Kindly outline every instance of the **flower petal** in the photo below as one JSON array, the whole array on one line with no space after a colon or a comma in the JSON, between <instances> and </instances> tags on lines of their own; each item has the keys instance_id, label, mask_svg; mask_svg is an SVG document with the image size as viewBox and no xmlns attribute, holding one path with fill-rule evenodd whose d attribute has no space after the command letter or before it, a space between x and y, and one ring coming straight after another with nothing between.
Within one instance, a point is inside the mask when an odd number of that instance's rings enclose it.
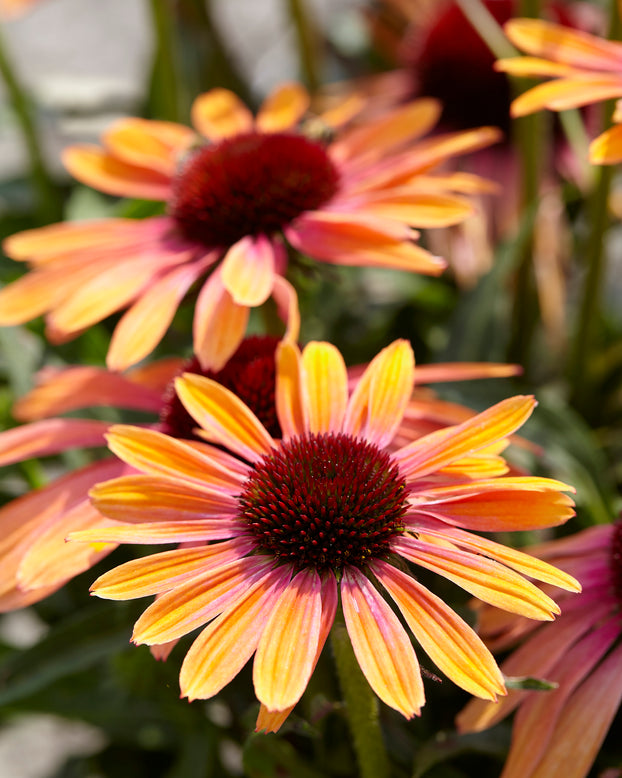
<instances>
[{"instance_id":1,"label":"flower petal","mask_svg":"<svg viewBox=\"0 0 622 778\"><path fill-rule=\"evenodd\" d=\"M161 393L133 381L131 376L123 376L100 368L89 366L80 366L60 369L47 368L37 375L37 386L25 395L17 400L12 409L13 416L20 421L33 421L74 410L96 406L111 406L117 408L126 408L159 413L162 403Z\"/></svg>"},{"instance_id":2,"label":"flower petal","mask_svg":"<svg viewBox=\"0 0 622 778\"><path fill-rule=\"evenodd\" d=\"M245 334L249 316L249 309L245 306L238 305L224 287L219 270L213 272L200 291L196 304L193 327L194 352L198 358L203 369L220 370L235 352L240 344Z\"/></svg>"},{"instance_id":3,"label":"flower petal","mask_svg":"<svg viewBox=\"0 0 622 778\"><path fill-rule=\"evenodd\" d=\"M284 439L305 434L309 428L307 404L303 402L303 396L301 370L301 355L296 343L282 342L277 346L276 357L276 376L275 401L279 422Z\"/></svg>"},{"instance_id":4,"label":"flower petal","mask_svg":"<svg viewBox=\"0 0 622 778\"><path fill-rule=\"evenodd\" d=\"M392 344L385 348L372 360L359 380L350 399L344 424L344 431L356 436L361 436L381 447L388 446L401 422L412 393L414 378L414 355L410 344L404 340L397 340Z\"/></svg>"},{"instance_id":5,"label":"flower petal","mask_svg":"<svg viewBox=\"0 0 622 778\"><path fill-rule=\"evenodd\" d=\"M236 304L253 307L263 304L270 295L273 287L275 272L275 255L271 241L264 235L246 236L233 245L227 252L222 262L221 273L222 282L225 288L231 295Z\"/></svg>"},{"instance_id":6,"label":"flower petal","mask_svg":"<svg viewBox=\"0 0 622 778\"><path fill-rule=\"evenodd\" d=\"M136 523L167 521L231 518L235 515L237 504L234 497L217 488L209 489L206 484L199 488L181 480L161 476L141 475L128 475L96 485L90 492L90 496L98 510L104 515L117 521Z\"/></svg>"},{"instance_id":7,"label":"flower petal","mask_svg":"<svg viewBox=\"0 0 622 778\"><path fill-rule=\"evenodd\" d=\"M91 591L101 598L119 600L131 599L161 593L174 588L194 577L208 566L212 569L227 565L244 556L249 548L249 540L240 538L192 548L181 548L154 554L122 564L102 575L91 585Z\"/></svg>"},{"instance_id":8,"label":"flower petal","mask_svg":"<svg viewBox=\"0 0 622 778\"><path fill-rule=\"evenodd\" d=\"M122 317L114 330L106 360L108 368L115 371L121 371L138 362L151 353L161 340L171 323L179 305L190 287L210 264L210 260L182 266L171 271L151 285Z\"/></svg>"},{"instance_id":9,"label":"flower petal","mask_svg":"<svg viewBox=\"0 0 622 778\"><path fill-rule=\"evenodd\" d=\"M298 250L316 259L340 265L385 267L435 275L441 274L446 262L412 243L412 236L405 226L398 237L394 229L389 233L387 220L366 218L362 215L344 214L331 211L317 211L304 214L291 226L285 230L289 241ZM397 223L391 222L393 228Z\"/></svg>"},{"instance_id":10,"label":"flower petal","mask_svg":"<svg viewBox=\"0 0 622 778\"><path fill-rule=\"evenodd\" d=\"M619 43L603 39L580 30L540 20L522 18L509 20L504 26L504 31L512 43L520 49L532 55L583 68L618 72L622 71L622 47Z\"/></svg>"},{"instance_id":11,"label":"flower petal","mask_svg":"<svg viewBox=\"0 0 622 778\"><path fill-rule=\"evenodd\" d=\"M256 127L259 131L268 133L285 131L294 127L308 110L310 99L307 91L302 85L293 82L281 85L268 96L259 109L255 123Z\"/></svg>"},{"instance_id":12,"label":"flower petal","mask_svg":"<svg viewBox=\"0 0 622 778\"><path fill-rule=\"evenodd\" d=\"M34 422L10 429L0 433L0 467L35 457L46 456L70 449L105 445L105 434L110 425L106 422L88 419L66 419L58 418Z\"/></svg>"},{"instance_id":13,"label":"flower petal","mask_svg":"<svg viewBox=\"0 0 622 778\"><path fill-rule=\"evenodd\" d=\"M458 224L474 213L474 207L467 199L454 195L421 192L404 187L395 187L379 192L373 191L353 200L349 204L356 207L357 211L376 216L394 219L418 228L438 228Z\"/></svg>"},{"instance_id":14,"label":"flower petal","mask_svg":"<svg viewBox=\"0 0 622 778\"><path fill-rule=\"evenodd\" d=\"M590 143L589 150L589 160L592 165L604 164L616 164L622 161L622 124L617 124L600 135Z\"/></svg>"},{"instance_id":15,"label":"flower petal","mask_svg":"<svg viewBox=\"0 0 622 778\"><path fill-rule=\"evenodd\" d=\"M200 133L210 140L218 141L239 133L250 132L253 128L253 117L249 110L233 92L220 88L215 88L197 97L192 105L191 116L193 125Z\"/></svg>"},{"instance_id":16,"label":"flower petal","mask_svg":"<svg viewBox=\"0 0 622 778\"><path fill-rule=\"evenodd\" d=\"M404 536L393 543L393 550L411 561L435 572L452 581L481 600L502 609L537 620L553 620L554 615L561 611L555 602L534 585L513 571L494 561L479 555L420 541L410 537Z\"/></svg>"},{"instance_id":17,"label":"flower petal","mask_svg":"<svg viewBox=\"0 0 622 778\"><path fill-rule=\"evenodd\" d=\"M372 567L374 573L393 598L417 640L440 670L457 684L472 694L487 699L495 700L498 694L506 694L503 677L492 655L472 629L438 597L424 587L410 576L383 562L377 560Z\"/></svg>"},{"instance_id":18,"label":"flower petal","mask_svg":"<svg viewBox=\"0 0 622 778\"><path fill-rule=\"evenodd\" d=\"M82 183L108 194L123 197L167 201L171 193L170 176L145 168L123 162L97 146L83 145L81 146L72 146L64 150L62 157L64 165L70 174Z\"/></svg>"},{"instance_id":19,"label":"flower petal","mask_svg":"<svg viewBox=\"0 0 622 778\"><path fill-rule=\"evenodd\" d=\"M108 433L109 448L124 461L147 474L177 478L183 481L189 481L196 486L221 490L225 494L236 495L244 479L243 470L232 470L231 457L225 458L216 450L210 449L203 453L187 443L173 438L153 430L125 425L114 425Z\"/></svg>"},{"instance_id":20,"label":"flower petal","mask_svg":"<svg viewBox=\"0 0 622 778\"><path fill-rule=\"evenodd\" d=\"M500 72L504 72L516 76L527 77L529 76L556 77L576 75L582 73L583 71L569 65L538 58L534 57L523 56L497 60L494 64L494 69Z\"/></svg>"},{"instance_id":21,"label":"flower petal","mask_svg":"<svg viewBox=\"0 0 622 778\"><path fill-rule=\"evenodd\" d=\"M169 177L174 176L181 156L191 145L196 138L194 131L186 126L172 122L148 120L137 118L124 118L114 123L104 134L102 140L105 147L115 157L131 165L148 169Z\"/></svg>"},{"instance_id":22,"label":"flower petal","mask_svg":"<svg viewBox=\"0 0 622 778\"><path fill-rule=\"evenodd\" d=\"M286 324L286 331L283 339L295 342L298 340L300 328L300 316L297 293L295 289L286 279L279 275L275 275L272 293L272 296L277 306L278 315Z\"/></svg>"},{"instance_id":23,"label":"flower petal","mask_svg":"<svg viewBox=\"0 0 622 778\"><path fill-rule=\"evenodd\" d=\"M182 695L192 699L211 697L233 679L246 663L256 649L262 633L280 594L288 585L291 574L286 567L281 567L264 575L262 579L250 586L241 598L203 630L188 652L181 669L180 680Z\"/></svg>"},{"instance_id":24,"label":"flower petal","mask_svg":"<svg viewBox=\"0 0 622 778\"><path fill-rule=\"evenodd\" d=\"M314 668L320 634L322 606L321 597L321 583L318 573L312 570L303 570L292 579L278 599L267 622L257 648L253 670L253 680L257 698L270 710L284 710L297 702L304 691Z\"/></svg>"},{"instance_id":25,"label":"flower petal","mask_svg":"<svg viewBox=\"0 0 622 778\"><path fill-rule=\"evenodd\" d=\"M555 111L561 111L582 106L601 101L622 96L622 77L618 76L597 74L593 76L584 75L550 81L532 88L522 94L512 102L511 109L512 116L517 117L523 116L545 108Z\"/></svg>"},{"instance_id":26,"label":"flower petal","mask_svg":"<svg viewBox=\"0 0 622 778\"><path fill-rule=\"evenodd\" d=\"M347 630L358 662L372 689L386 704L402 713L407 718L418 715L425 700L419 666L409 638L392 610L370 582L356 568L344 570L341 582L342 604Z\"/></svg>"},{"instance_id":27,"label":"flower petal","mask_svg":"<svg viewBox=\"0 0 622 778\"><path fill-rule=\"evenodd\" d=\"M206 438L223 446L250 461L254 463L273 448L273 440L261 422L242 400L218 382L200 375L187 373L175 381L177 395L188 412L197 422L205 433Z\"/></svg>"},{"instance_id":28,"label":"flower petal","mask_svg":"<svg viewBox=\"0 0 622 778\"><path fill-rule=\"evenodd\" d=\"M254 556L239 558L225 564L217 565L204 564L201 572L163 593L147 608L135 624L132 640L138 644L160 644L181 637L206 623L240 599L253 583L264 579L271 564L265 557Z\"/></svg>"},{"instance_id":29,"label":"flower petal","mask_svg":"<svg viewBox=\"0 0 622 778\"><path fill-rule=\"evenodd\" d=\"M339 351L329 343L311 342L303 349L301 361L301 371L302 389L308 416L308 432L317 434L341 430L348 398L347 375L345 364Z\"/></svg>"},{"instance_id":30,"label":"flower petal","mask_svg":"<svg viewBox=\"0 0 622 778\"><path fill-rule=\"evenodd\" d=\"M434 472L465 456L489 446L511 434L527 420L537 403L531 396L517 396L503 401L458 425L436 431L417 440L396 452L394 456L400 464L403 474L409 479L415 479Z\"/></svg>"}]
</instances>

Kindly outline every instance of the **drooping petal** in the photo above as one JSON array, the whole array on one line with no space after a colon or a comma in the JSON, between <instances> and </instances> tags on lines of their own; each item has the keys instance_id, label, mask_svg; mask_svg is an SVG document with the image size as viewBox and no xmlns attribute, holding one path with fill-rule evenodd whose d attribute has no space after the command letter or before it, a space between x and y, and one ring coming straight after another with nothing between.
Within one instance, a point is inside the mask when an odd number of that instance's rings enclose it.
<instances>
[{"instance_id":1,"label":"drooping petal","mask_svg":"<svg viewBox=\"0 0 622 778\"><path fill-rule=\"evenodd\" d=\"M537 620L551 620L560 610L554 601L534 585L512 570L494 561L482 556L420 541L409 537L403 537L394 542L393 550L411 561L444 576L481 600L502 609Z\"/></svg>"},{"instance_id":2,"label":"drooping petal","mask_svg":"<svg viewBox=\"0 0 622 778\"><path fill-rule=\"evenodd\" d=\"M407 229L401 225L400 235L394 229L397 223L393 222L389 230L389 220L372 219L361 215L338 213L334 211L315 211L303 215L285 231L291 244L300 251L316 259L346 266L355 265L384 267L434 275L440 274L445 267L445 262L411 242Z\"/></svg>"},{"instance_id":3,"label":"drooping petal","mask_svg":"<svg viewBox=\"0 0 622 778\"><path fill-rule=\"evenodd\" d=\"M181 669L180 678L181 693L191 700L199 698L204 699L214 695L235 677L255 651L262 634L280 594L288 584L291 574L285 566L267 573L260 580L249 587L241 598L203 630L188 652Z\"/></svg>"},{"instance_id":4,"label":"drooping petal","mask_svg":"<svg viewBox=\"0 0 622 778\"><path fill-rule=\"evenodd\" d=\"M540 20L523 18L511 20L504 25L504 31L514 45L531 55L582 68L618 72L622 71L622 47L619 43L603 39L580 30Z\"/></svg>"},{"instance_id":5,"label":"drooping petal","mask_svg":"<svg viewBox=\"0 0 622 778\"><path fill-rule=\"evenodd\" d=\"M281 85L268 96L261 106L256 116L255 125L259 131L268 133L285 131L294 127L304 115L309 107L310 99L307 91L302 85L294 82Z\"/></svg>"},{"instance_id":6,"label":"drooping petal","mask_svg":"<svg viewBox=\"0 0 622 778\"><path fill-rule=\"evenodd\" d=\"M117 521L136 523L167 521L231 518L235 515L237 504L233 496L218 488L209 489L206 485L199 487L175 478L139 474L123 476L117 479L98 484L90 492L91 499L102 514Z\"/></svg>"},{"instance_id":7,"label":"drooping petal","mask_svg":"<svg viewBox=\"0 0 622 778\"><path fill-rule=\"evenodd\" d=\"M329 343L310 342L302 352L301 367L302 390L308 417L308 431L317 434L341 430L348 397L346 366L339 351Z\"/></svg>"},{"instance_id":8,"label":"drooping petal","mask_svg":"<svg viewBox=\"0 0 622 778\"><path fill-rule=\"evenodd\" d=\"M414 355L410 344L404 340L396 340L393 344L383 349L370 363L357 383L350 399L344 424L344 431L356 436L361 436L381 447L386 446L393 438L397 429L401 422L412 393L414 378Z\"/></svg>"},{"instance_id":9,"label":"drooping petal","mask_svg":"<svg viewBox=\"0 0 622 778\"><path fill-rule=\"evenodd\" d=\"M206 438L221 445L248 460L254 462L270 451L273 445L272 438L261 422L242 400L218 382L196 374L187 373L175 381L177 395L190 415L194 418L206 434Z\"/></svg>"},{"instance_id":10,"label":"drooping petal","mask_svg":"<svg viewBox=\"0 0 622 778\"><path fill-rule=\"evenodd\" d=\"M555 732L537 769L533 774L533 778L549 778L555 769L566 778L583 778L589 770L610 727L612 721L622 702L622 675L619 671L622 661L622 647L617 647L598 667L580 687L562 713L558 722Z\"/></svg>"},{"instance_id":11,"label":"drooping petal","mask_svg":"<svg viewBox=\"0 0 622 778\"><path fill-rule=\"evenodd\" d=\"M231 470L231 457L224 459L216 450L210 450L209 455L186 443L153 430L123 425L114 425L108 435L109 448L124 461L147 474L172 477L191 482L194 486L220 489L226 494L237 494L244 477L240 471Z\"/></svg>"},{"instance_id":12,"label":"drooping petal","mask_svg":"<svg viewBox=\"0 0 622 778\"><path fill-rule=\"evenodd\" d=\"M270 295L273 287L275 271L275 256L271 241L264 235L247 236L236 242L227 252L222 262L221 271L222 283L237 305L255 307L264 303Z\"/></svg>"},{"instance_id":13,"label":"drooping petal","mask_svg":"<svg viewBox=\"0 0 622 778\"><path fill-rule=\"evenodd\" d=\"M394 613L368 580L355 569L346 569L343 574L341 585L342 604L347 630L358 662L372 689L386 704L402 713L407 718L418 715L425 700L419 666L410 640Z\"/></svg>"},{"instance_id":14,"label":"drooping petal","mask_svg":"<svg viewBox=\"0 0 622 778\"><path fill-rule=\"evenodd\" d=\"M68 419L56 418L31 423L10 429L0 433L0 467L32 458L54 454L73 448L105 446L105 434L110 425L105 422L88 419Z\"/></svg>"},{"instance_id":15,"label":"drooping petal","mask_svg":"<svg viewBox=\"0 0 622 778\"><path fill-rule=\"evenodd\" d=\"M333 573L329 572L323 577L321 588L321 616L319 636L313 668L316 666L335 619L338 603L338 593L336 580ZM296 705L290 706L282 710L269 710L262 702L256 723L256 731L271 732L277 732Z\"/></svg>"},{"instance_id":16,"label":"drooping petal","mask_svg":"<svg viewBox=\"0 0 622 778\"><path fill-rule=\"evenodd\" d=\"M254 583L264 579L270 567L269 560L264 557L253 556L240 558L219 566L206 564L200 572L163 593L147 608L135 624L132 640L138 644L160 644L180 637L203 625L239 600Z\"/></svg>"},{"instance_id":17,"label":"drooping petal","mask_svg":"<svg viewBox=\"0 0 622 778\"><path fill-rule=\"evenodd\" d=\"M513 364L478 362L461 362L457 363L437 363L417 366L416 385L440 382L469 380L481 378L508 377L520 375L523 369L520 365Z\"/></svg>"},{"instance_id":18,"label":"drooping petal","mask_svg":"<svg viewBox=\"0 0 622 778\"><path fill-rule=\"evenodd\" d=\"M528 76L555 77L559 77L575 75L585 71L569 65L535 57L523 56L497 60L494 64L494 69L500 72L504 72L512 75L524 77Z\"/></svg>"},{"instance_id":19,"label":"drooping petal","mask_svg":"<svg viewBox=\"0 0 622 778\"><path fill-rule=\"evenodd\" d=\"M279 275L275 275L272 296L277 306L277 310L280 318L286 323L286 328L284 339L295 343L298 340L300 328L300 316L297 293L295 289L286 279Z\"/></svg>"},{"instance_id":20,"label":"drooping petal","mask_svg":"<svg viewBox=\"0 0 622 778\"><path fill-rule=\"evenodd\" d=\"M243 534L243 529L232 522L227 520L206 518L198 520L182 520L159 522L145 522L138 524L120 523L113 526L71 532L67 537L67 541L93 543L160 544L183 543L199 543L226 540Z\"/></svg>"},{"instance_id":21,"label":"drooping petal","mask_svg":"<svg viewBox=\"0 0 622 778\"><path fill-rule=\"evenodd\" d=\"M133 117L122 119L113 124L103 135L102 140L109 152L119 159L131 165L149 169L169 177L175 174L181 156L197 138L193 130L183 125L171 122L148 120Z\"/></svg>"},{"instance_id":22,"label":"drooping petal","mask_svg":"<svg viewBox=\"0 0 622 778\"><path fill-rule=\"evenodd\" d=\"M203 369L220 370L235 352L244 337L249 317L248 307L237 304L225 288L219 271L213 272L202 288L196 303L193 327L194 352L198 358Z\"/></svg>"},{"instance_id":23,"label":"drooping petal","mask_svg":"<svg viewBox=\"0 0 622 778\"><path fill-rule=\"evenodd\" d=\"M436 228L450 226L460 223L474 212L474 207L468 200L456 195L420 192L406 187L396 187L384 191L367 193L346 204L351 205L358 212L397 220L418 228Z\"/></svg>"},{"instance_id":24,"label":"drooping petal","mask_svg":"<svg viewBox=\"0 0 622 778\"><path fill-rule=\"evenodd\" d=\"M251 112L234 93L226 89L215 88L197 97L192 105L191 116L193 125L200 133L210 140L217 141L240 133L249 132L253 127L253 118Z\"/></svg>"},{"instance_id":25,"label":"drooping petal","mask_svg":"<svg viewBox=\"0 0 622 778\"><path fill-rule=\"evenodd\" d=\"M145 294L141 295L121 319L114 330L106 360L109 369L119 371L131 366L150 354L160 341L168 329L179 306L189 288L205 270L210 261L184 265L171 271L150 286Z\"/></svg>"},{"instance_id":26,"label":"drooping petal","mask_svg":"<svg viewBox=\"0 0 622 778\"><path fill-rule=\"evenodd\" d=\"M467 455L489 446L511 434L527 420L536 404L532 396L515 396L499 403L459 425L436 431L417 440L396 452L394 456L400 464L403 474L410 479L418 478L436 471Z\"/></svg>"},{"instance_id":27,"label":"drooping petal","mask_svg":"<svg viewBox=\"0 0 622 778\"><path fill-rule=\"evenodd\" d=\"M72 146L64 150L62 157L64 165L70 174L82 183L109 194L122 197L167 201L171 193L171 177L150 169L126 163L94 145Z\"/></svg>"},{"instance_id":28,"label":"drooping petal","mask_svg":"<svg viewBox=\"0 0 622 778\"><path fill-rule=\"evenodd\" d=\"M381 561L376 561L372 567L374 573L393 598L417 640L442 672L457 684L474 695L495 701L498 694L506 694L503 678L492 655L472 629L450 608L439 598L408 575Z\"/></svg>"},{"instance_id":29,"label":"drooping petal","mask_svg":"<svg viewBox=\"0 0 622 778\"><path fill-rule=\"evenodd\" d=\"M25 323L51 310L59 303L74 292L80 281L74 277L68 276L62 268L58 271L52 270L36 271L28 273L0 290L0 326L11 326Z\"/></svg>"},{"instance_id":30,"label":"drooping petal","mask_svg":"<svg viewBox=\"0 0 622 778\"><path fill-rule=\"evenodd\" d=\"M321 581L316 571L304 569L291 580L276 602L258 645L253 668L253 680L257 698L270 710L284 710L297 702L304 691L314 668L320 634L322 605L321 600Z\"/></svg>"},{"instance_id":31,"label":"drooping petal","mask_svg":"<svg viewBox=\"0 0 622 778\"><path fill-rule=\"evenodd\" d=\"M592 141L589 147L589 157L590 163L595 165L604 164L616 164L622 161L622 124L617 124L602 134Z\"/></svg>"},{"instance_id":32,"label":"drooping petal","mask_svg":"<svg viewBox=\"0 0 622 778\"><path fill-rule=\"evenodd\" d=\"M102 575L92 584L91 589L100 598L122 600L157 594L175 588L208 567L212 569L219 568L243 557L249 551L250 541L241 537L228 541L191 548L182 548L158 553L124 563Z\"/></svg>"},{"instance_id":33,"label":"drooping petal","mask_svg":"<svg viewBox=\"0 0 622 778\"><path fill-rule=\"evenodd\" d=\"M309 428L307 404L303 402L303 397L301 373L301 354L295 343L282 342L277 346L276 357L276 376L275 401L279 422L284 439L305 434Z\"/></svg>"},{"instance_id":34,"label":"drooping petal","mask_svg":"<svg viewBox=\"0 0 622 778\"><path fill-rule=\"evenodd\" d=\"M611 622L588 634L568 651L561 664L554 669L549 678L559 686L549 693L532 695L522 706L517 715L510 752L504 768L504 775L516 777L530 775L547 752L551 738L555 733L559 719L566 707L573 706L572 695L579 684L594 671L599 661L619 635L621 629L615 623ZM569 748L574 748L574 743L568 743Z\"/></svg>"}]
</instances>

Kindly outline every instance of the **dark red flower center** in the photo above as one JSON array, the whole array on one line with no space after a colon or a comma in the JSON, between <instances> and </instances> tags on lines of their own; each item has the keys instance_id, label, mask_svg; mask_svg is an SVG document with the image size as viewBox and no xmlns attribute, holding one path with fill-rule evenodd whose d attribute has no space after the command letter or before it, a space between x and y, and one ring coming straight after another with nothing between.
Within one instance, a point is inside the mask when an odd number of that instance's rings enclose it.
<instances>
[{"instance_id":1,"label":"dark red flower center","mask_svg":"<svg viewBox=\"0 0 622 778\"><path fill-rule=\"evenodd\" d=\"M611 556L611 563L613 586L619 603L622 605L622 518L614 524L612 539Z\"/></svg>"},{"instance_id":2,"label":"dark red flower center","mask_svg":"<svg viewBox=\"0 0 622 778\"><path fill-rule=\"evenodd\" d=\"M256 466L239 499L240 518L256 541L258 551L271 554L281 563L291 563L296 570L308 568L338 572L347 566L363 567L374 558L387 556L392 538L403 530L402 518L406 510L406 486L397 466L388 454L375 445L342 433L327 433L290 439L262 459Z\"/></svg>"},{"instance_id":3,"label":"dark red flower center","mask_svg":"<svg viewBox=\"0 0 622 778\"><path fill-rule=\"evenodd\" d=\"M509 130L511 93L509 81L506 75L493 69L495 57L454 0L444 3L438 0L439 12L425 32L414 28L411 37L407 35L404 46L404 62L412 70L416 83L416 94L439 98L443 104L442 123L453 129L465 129L485 125L499 126L505 133ZM519 13L518 0L483 0L483 4L500 26ZM545 3L546 16L557 23L573 26L573 20L560 1Z\"/></svg>"},{"instance_id":4,"label":"dark red flower center","mask_svg":"<svg viewBox=\"0 0 622 778\"><path fill-rule=\"evenodd\" d=\"M337 191L339 178L335 167L321 144L298 134L249 132L232 137L215 144L201 147L188 158L173 183L173 193L168 210L183 236L209 247L230 246L246 235L270 234L280 230L304 212L318 208L327 202Z\"/></svg>"},{"instance_id":5,"label":"dark red flower center","mask_svg":"<svg viewBox=\"0 0 622 778\"><path fill-rule=\"evenodd\" d=\"M231 358L220 371L203 370L196 358L192 359L183 367L183 371L203 375L218 382L237 395L255 414L274 438L281 437L281 429L277 418L275 404L275 353L279 338L270 336L252 336L245 339ZM164 403L160 416L160 430L173 437L181 439L198 439L193 432L197 425L180 401L172 382L167 389L164 398Z\"/></svg>"}]
</instances>

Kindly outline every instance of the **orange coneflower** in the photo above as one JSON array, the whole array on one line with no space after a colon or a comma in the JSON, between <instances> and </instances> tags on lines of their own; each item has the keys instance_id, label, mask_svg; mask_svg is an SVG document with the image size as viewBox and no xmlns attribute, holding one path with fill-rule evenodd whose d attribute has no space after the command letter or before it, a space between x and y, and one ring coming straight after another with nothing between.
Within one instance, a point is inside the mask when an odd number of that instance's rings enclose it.
<instances>
[{"instance_id":1,"label":"orange coneflower","mask_svg":"<svg viewBox=\"0 0 622 778\"><path fill-rule=\"evenodd\" d=\"M512 746L501 778L546 778L555 774L569 778L586 778L622 701L622 621L620 615L622 599L622 522L610 525L594 527L567 538L553 541L530 550L534 555L569 572L582 583L583 592L570 600L562 591L557 598L564 613L555 623L546 628L539 628L524 620L512 618L488 608L482 610L481 633L491 648L503 650L521 640L522 645L501 665L505 675L543 678L558 685L556 689L536 692L513 690L497 705L488 705L479 701L471 702L458 717L458 725L462 731L480 730L491 726L519 707L513 729Z\"/></svg>"},{"instance_id":2,"label":"orange coneflower","mask_svg":"<svg viewBox=\"0 0 622 778\"><path fill-rule=\"evenodd\" d=\"M472 630L444 602L407 572L408 562L440 574L485 601L531 618L551 620L558 606L521 574L573 589L577 583L551 566L470 532L523 529L563 523L572 513L572 501L562 493L570 487L551 479L501 476L507 469L497 455L500 444L526 420L536 403L529 396L509 399L459 425L441 429L397 449L392 444L412 393L414 373L413 351L405 341L395 341L371 362L350 394L346 369L339 351L327 343L309 343L301 353L290 341L280 344L277 353L276 406L283 439L277 441L236 396L212 380L188 374L176 381L179 397L209 443L199 448L150 430L126 426L114 427L109 435L110 450L141 473L96 486L92 493L96 508L120 524L107 529L75 533L71 539L94 542L193 543L193 547L167 551L122 565L99 578L92 587L95 594L112 600L159 595L135 625L133 640L160 646L203 626L184 661L180 677L182 694L192 699L211 697L233 679L254 653L254 689L262 705L257 728L276 731L304 691L334 621L340 595L344 619L358 662L377 696L407 717L418 714L424 702L422 680L410 638L382 592L387 593L417 639L442 672L465 689L490 700L505 692L502 678L490 653Z\"/></svg>"},{"instance_id":3,"label":"orange coneflower","mask_svg":"<svg viewBox=\"0 0 622 778\"><path fill-rule=\"evenodd\" d=\"M65 418L62 414L101 407L144 412L149 426L176 438L199 441L194 432L196 425L175 394L173 380L182 371L206 375L227 387L247 404L274 438L281 435L274 403L275 369L274 356L278 339L270 336L253 336L245 339L220 371L203 370L197 360L165 359L122 375L91 366L44 370L39 373L37 386L14 405L13 414L25 424L0 434L0 466L38 457L44 457L72 449L88 449L105 445L104 435L111 424L91 418ZM12 610L42 599L70 579L89 568L113 549L114 545L67 544L64 539L73 529L107 525L111 522L94 510L88 499L88 491L93 485L128 471L117 457L108 457L88 466L75 469L41 488L10 502L0 510L0 611ZM419 388L408 406L401 433L410 439L463 420L474 413L466 408L443 402ZM511 365L459 363L418 367L417 383L515 375L518 369Z\"/></svg>"},{"instance_id":4,"label":"orange coneflower","mask_svg":"<svg viewBox=\"0 0 622 778\"><path fill-rule=\"evenodd\" d=\"M622 96L622 44L563 26L533 19L515 19L505 24L505 32L512 43L531 56L500 60L496 65L499 70L516 75L550 77L551 80L526 91L513 102L511 108L513 116L522 116L545 108L555 111L562 111ZM593 141L590 146L590 161L595 164L612 164L622 161L622 124L617 124ZM614 115L614 122L622 121L622 113L619 108Z\"/></svg>"},{"instance_id":5,"label":"orange coneflower","mask_svg":"<svg viewBox=\"0 0 622 778\"><path fill-rule=\"evenodd\" d=\"M4 249L13 259L30 261L33 271L0 292L0 324L17 324L46 312L50 339L64 340L107 316L129 306L114 333L107 361L111 369L123 369L148 355L166 331L181 300L192 285L209 274L198 295L194 318L194 350L204 367L220 368L243 338L250 307L261 305L269 296L284 297L278 282L286 266L286 244L321 261L344 265L379 266L432 274L441 273L445 262L416 245L414 227L435 227L459 222L473 211L467 199L451 193L443 178L436 185L432 176L419 177L447 158L488 145L499 138L492 127L415 142L435 124L440 108L434 100L415 101L381 118L341 132L330 141L331 128L350 118L357 99L320 117L324 132L313 122L302 123L310 98L300 85L284 85L268 97L255 118L233 93L219 88L197 97L191 113L196 130L172 123L134 119L122 119L103 136L103 146L70 147L63 156L68 170L81 181L110 194L166 201L166 215L143 220L115 219L57 225L18 234L5 241ZM212 335L217 320L220 337Z\"/></svg>"}]
</instances>

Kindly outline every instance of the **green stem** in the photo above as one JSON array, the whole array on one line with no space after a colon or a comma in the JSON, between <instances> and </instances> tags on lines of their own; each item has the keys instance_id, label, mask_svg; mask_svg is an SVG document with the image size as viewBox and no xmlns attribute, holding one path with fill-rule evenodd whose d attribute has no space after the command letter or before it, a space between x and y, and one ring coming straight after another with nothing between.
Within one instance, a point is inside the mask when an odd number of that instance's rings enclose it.
<instances>
[{"instance_id":1,"label":"green stem","mask_svg":"<svg viewBox=\"0 0 622 778\"><path fill-rule=\"evenodd\" d=\"M502 28L487 8L482 4L481 0L457 0L457 4L474 29L484 41L492 53L499 59L517 56L518 52L506 37Z\"/></svg>"},{"instance_id":2,"label":"green stem","mask_svg":"<svg viewBox=\"0 0 622 778\"><path fill-rule=\"evenodd\" d=\"M62 214L62 202L44 163L30 103L14 69L1 30L0 31L0 73L5 83L19 125L30 163L30 179L38 200L38 212L40 220L44 223L48 223L59 220Z\"/></svg>"},{"instance_id":3,"label":"green stem","mask_svg":"<svg viewBox=\"0 0 622 778\"><path fill-rule=\"evenodd\" d=\"M522 365L528 374L530 366L531 346L536 327L539 320L539 309L533 264L533 235L526 244L518 267L515 284L510 342L508 350L508 358ZM538 202L539 196L541 167L543 158L542 140L546 134L546 117L541 114L534 114L517 119L514 124L515 136L519 152L522 190L521 196L523 208L529 208ZM540 0L523 0L520 7L520 14L524 16L539 17ZM531 87L534 83L520 78L517 82L521 91Z\"/></svg>"},{"instance_id":4,"label":"green stem","mask_svg":"<svg viewBox=\"0 0 622 778\"><path fill-rule=\"evenodd\" d=\"M590 364L596 350L597 329L600 319L602 284L606 265L605 238L609 223L608 203L614 171L613 166L600 166L589 206L590 227L587 245L584 253L586 265L586 275L582 290L582 296L570 364L571 403L579 410L585 413L589 411L589 392L593 377ZM616 1L612 0L610 8L609 29L608 38L614 40L619 38L622 27ZM603 130L610 125L614 106L613 101L608 101L603 107Z\"/></svg>"},{"instance_id":5,"label":"green stem","mask_svg":"<svg viewBox=\"0 0 622 778\"><path fill-rule=\"evenodd\" d=\"M151 114L159 119L180 122L186 118L180 89L182 84L175 34L176 26L174 13L171 9L171 0L150 0L151 13L154 33L156 41L149 93L149 102Z\"/></svg>"},{"instance_id":6,"label":"green stem","mask_svg":"<svg viewBox=\"0 0 622 778\"><path fill-rule=\"evenodd\" d=\"M361 778L383 778L390 775L390 765L380 728L378 699L371 689L356 660L345 625L336 621L331 632L331 642L341 689L346 706L349 724L359 765Z\"/></svg>"},{"instance_id":7,"label":"green stem","mask_svg":"<svg viewBox=\"0 0 622 778\"><path fill-rule=\"evenodd\" d=\"M318 43L317 33L310 20L302 0L286 0L290 17L295 28L298 44L297 49L299 53L302 78L312 92L318 89L320 82L317 63Z\"/></svg>"}]
</instances>

